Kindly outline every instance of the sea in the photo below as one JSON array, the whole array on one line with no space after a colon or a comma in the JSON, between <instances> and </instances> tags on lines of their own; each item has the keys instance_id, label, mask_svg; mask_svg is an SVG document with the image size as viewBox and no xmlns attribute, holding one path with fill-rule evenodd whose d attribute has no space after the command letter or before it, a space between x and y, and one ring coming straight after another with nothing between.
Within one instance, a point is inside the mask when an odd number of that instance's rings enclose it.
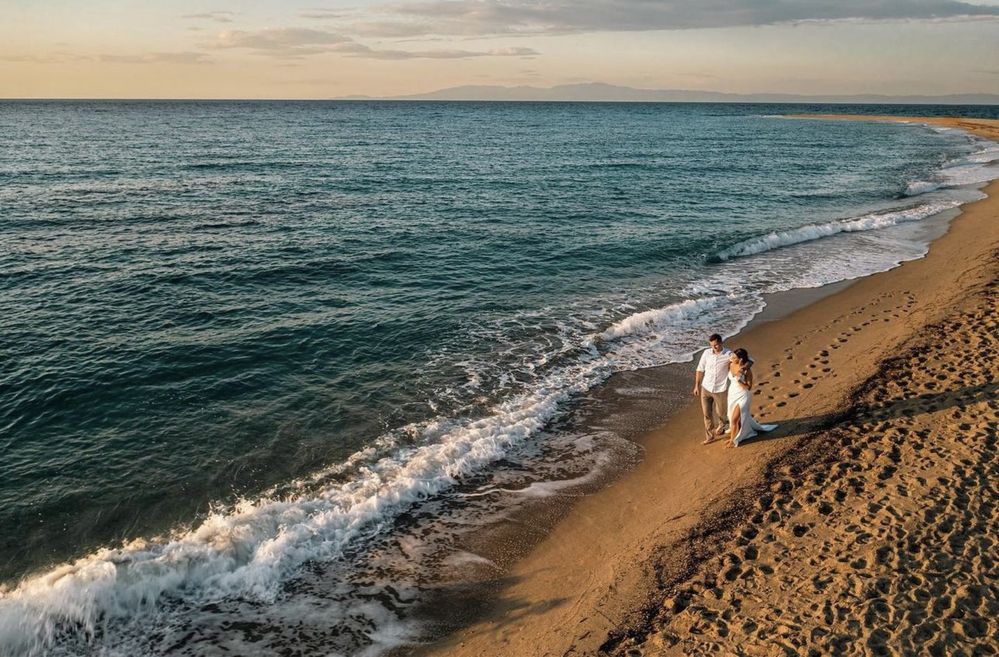
<instances>
[{"instance_id":1,"label":"sea","mask_svg":"<svg viewBox=\"0 0 999 657\"><path fill-rule=\"evenodd\" d=\"M439 629L424 613L445 590L503 576L505 547L471 549L525 504L542 503L631 466L641 458L641 447L611 430L591 431L573 422L574 413L614 374L689 361L711 332L734 336L765 308L770 295L856 279L921 257L961 204L981 198L984 183L999 176L999 145L956 130L919 124L787 119L789 112L842 112L999 117L998 107L575 103L179 101L8 101L0 110L0 655L382 655L430 640ZM494 534L516 544L528 528Z\"/></svg>"}]
</instances>

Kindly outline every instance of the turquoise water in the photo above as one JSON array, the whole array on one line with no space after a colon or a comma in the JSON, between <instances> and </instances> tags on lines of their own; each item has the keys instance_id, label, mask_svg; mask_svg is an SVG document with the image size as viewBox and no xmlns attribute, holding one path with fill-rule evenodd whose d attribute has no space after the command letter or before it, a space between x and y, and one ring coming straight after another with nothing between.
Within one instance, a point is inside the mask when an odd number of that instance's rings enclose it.
<instances>
[{"instance_id":1,"label":"turquoise water","mask_svg":"<svg viewBox=\"0 0 999 657\"><path fill-rule=\"evenodd\" d=\"M880 271L924 254L933 216L979 196L974 187L995 176L996 146L954 131L906 125L780 119L789 106L468 103L0 102L0 452L0 651L0 656L46 649L66 654L209 653L205 645L234 648L247 638L220 619L244 618L270 630L257 655L294 642L321 653L376 651L412 635L405 608L418 600L430 566L454 557L447 542L388 559L386 546L430 542L427 524L461 516L465 498L586 472L606 463L614 443L565 433L547 444L545 431L612 372L686 360L708 332L735 333L762 309L766 293L820 285ZM305 629L291 629L305 606L316 611ZM511 500L499 494L478 511L500 509ZM69 572L56 587L44 573Z\"/></svg>"}]
</instances>

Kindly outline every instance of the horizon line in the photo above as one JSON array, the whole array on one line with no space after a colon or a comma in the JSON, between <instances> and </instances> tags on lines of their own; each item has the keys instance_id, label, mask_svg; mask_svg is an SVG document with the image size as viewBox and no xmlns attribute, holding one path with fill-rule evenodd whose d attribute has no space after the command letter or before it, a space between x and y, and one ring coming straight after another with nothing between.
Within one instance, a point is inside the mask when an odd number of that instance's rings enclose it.
<instances>
[{"instance_id":1,"label":"horizon line","mask_svg":"<svg viewBox=\"0 0 999 657\"><path fill-rule=\"evenodd\" d=\"M957 96L994 96L997 103L937 103L864 100L852 101L822 101L823 94L807 95L776 92L755 92L743 94L729 94L733 96L759 96L763 95L790 96L801 95L802 101L731 100L681 100L581 99L493 99L419 98L419 96L433 93L397 96L286 97L93 97L89 96L41 97L0 97L0 102L72 102L76 101L97 102L381 102L414 103L596 103L609 104L746 104L779 105L823 104L838 105L879 105L888 104L911 105L999 105L999 93L983 92L963 92L937 95L921 94L874 95L875 98L900 99L909 97L946 99ZM866 94L828 94L828 97L862 97ZM724 92L702 92L707 93L728 93Z\"/></svg>"}]
</instances>

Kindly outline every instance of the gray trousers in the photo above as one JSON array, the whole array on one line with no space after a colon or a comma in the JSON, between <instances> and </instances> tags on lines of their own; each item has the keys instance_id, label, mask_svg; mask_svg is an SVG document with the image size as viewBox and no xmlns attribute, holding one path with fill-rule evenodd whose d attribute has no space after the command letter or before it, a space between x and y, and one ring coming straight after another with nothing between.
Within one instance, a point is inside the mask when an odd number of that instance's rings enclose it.
<instances>
[{"instance_id":1,"label":"gray trousers","mask_svg":"<svg viewBox=\"0 0 999 657\"><path fill-rule=\"evenodd\" d=\"M726 417L727 407L727 392L712 393L701 387L699 396L703 415L705 434L705 438L709 439L714 437L715 433L720 433L728 424L728 418Z\"/></svg>"}]
</instances>

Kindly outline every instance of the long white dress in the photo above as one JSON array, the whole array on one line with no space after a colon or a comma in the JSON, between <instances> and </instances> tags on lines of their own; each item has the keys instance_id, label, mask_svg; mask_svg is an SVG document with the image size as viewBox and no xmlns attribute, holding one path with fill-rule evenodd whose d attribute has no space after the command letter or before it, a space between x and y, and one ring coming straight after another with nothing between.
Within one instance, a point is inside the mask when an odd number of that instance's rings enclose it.
<instances>
[{"instance_id":1,"label":"long white dress","mask_svg":"<svg viewBox=\"0 0 999 657\"><path fill-rule=\"evenodd\" d=\"M752 398L751 391L744 387L737 377L736 378L730 371L728 375L729 384L727 417L731 418L733 408L739 407L741 416L741 425L739 433L732 442L737 446L747 439L757 436L759 431L768 432L777 428L778 424L760 424L751 416L750 409Z\"/></svg>"}]
</instances>

